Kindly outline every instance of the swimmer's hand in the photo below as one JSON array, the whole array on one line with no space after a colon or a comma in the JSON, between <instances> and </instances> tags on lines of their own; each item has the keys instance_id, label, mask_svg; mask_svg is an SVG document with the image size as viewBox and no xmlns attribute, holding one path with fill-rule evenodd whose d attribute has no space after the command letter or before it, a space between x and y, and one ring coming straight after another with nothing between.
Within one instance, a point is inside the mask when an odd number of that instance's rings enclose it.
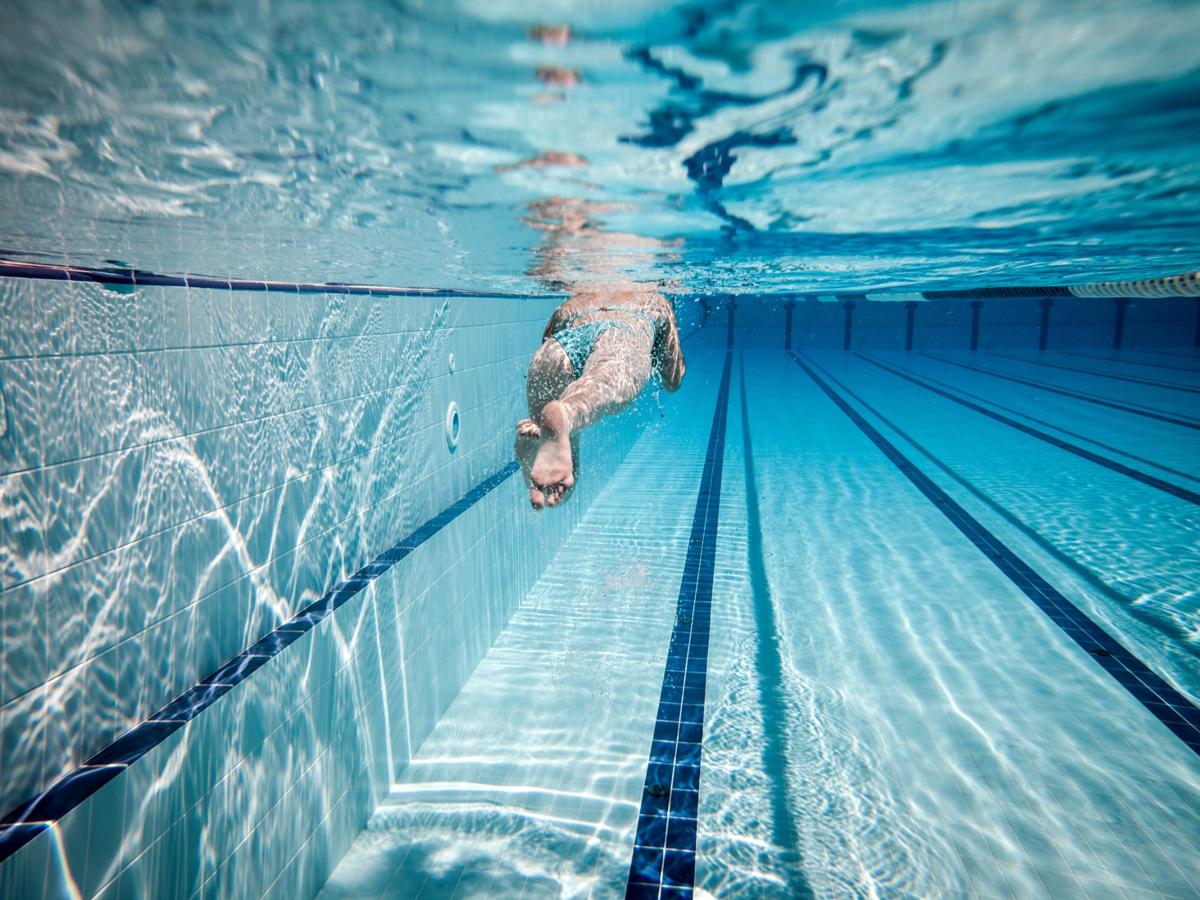
<instances>
[{"instance_id":1,"label":"swimmer's hand","mask_svg":"<svg viewBox=\"0 0 1200 900\"><path fill-rule=\"evenodd\" d=\"M659 326L656 330L654 347L652 353L664 389L674 393L680 387L686 371L686 365L683 355L676 322L673 312L659 322Z\"/></svg>"}]
</instances>

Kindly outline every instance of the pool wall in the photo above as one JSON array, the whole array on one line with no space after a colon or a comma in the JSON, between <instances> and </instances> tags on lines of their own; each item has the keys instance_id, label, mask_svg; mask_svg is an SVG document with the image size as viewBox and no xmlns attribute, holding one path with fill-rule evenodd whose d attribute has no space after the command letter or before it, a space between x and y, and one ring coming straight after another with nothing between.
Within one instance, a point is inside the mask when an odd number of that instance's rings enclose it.
<instances>
[{"instance_id":1,"label":"pool wall","mask_svg":"<svg viewBox=\"0 0 1200 900\"><path fill-rule=\"evenodd\" d=\"M524 370L556 301L242 291L5 279L0 280L0 377L4 430L0 438L0 614L4 638L0 684L2 810L12 810L66 776L47 796L53 825L31 825L0 867L0 895L188 896L195 892L305 896L321 884L394 777L434 724L634 438L643 407L619 427L600 427L586 437L583 478L570 505L540 517L527 508L520 475L512 472L512 424L524 411ZM341 584L346 603L259 664L184 724L156 729L164 706L249 647L270 645L295 616ZM95 753L146 719L136 759ZM458 447L449 447L444 422L451 400L460 408Z\"/></svg>"},{"instance_id":2,"label":"pool wall","mask_svg":"<svg viewBox=\"0 0 1200 900\"><path fill-rule=\"evenodd\" d=\"M971 350L973 317L977 316L976 349L1021 352L1039 350L1045 316L1046 349L1112 350L1117 331L1118 301L1109 298L1041 297L926 299L920 294L901 294L885 300L882 295L851 295L796 298L791 303L792 350L829 350L845 348L849 312L849 347L853 350L905 350L908 334L908 316L912 315L912 349L919 351ZM1200 299L1178 297L1174 298L1121 300L1120 345L1124 349L1154 348L1192 350L1200 334ZM737 329L739 346L777 348L784 339L789 314L786 302L754 297L737 301ZM725 334L710 328L700 337L705 346L720 346Z\"/></svg>"}]
</instances>

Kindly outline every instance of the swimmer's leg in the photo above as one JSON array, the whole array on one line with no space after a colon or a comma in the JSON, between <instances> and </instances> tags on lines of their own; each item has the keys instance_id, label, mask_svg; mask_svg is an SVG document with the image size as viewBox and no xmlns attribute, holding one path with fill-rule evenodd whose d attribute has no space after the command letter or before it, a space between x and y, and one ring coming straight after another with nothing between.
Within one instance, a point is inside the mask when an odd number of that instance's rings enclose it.
<instances>
[{"instance_id":1,"label":"swimmer's leg","mask_svg":"<svg viewBox=\"0 0 1200 900\"><path fill-rule=\"evenodd\" d=\"M537 437L537 425L545 405L561 396L564 391L578 376L567 354L556 340L546 339L531 360L526 381L527 403L530 417L518 423L518 433Z\"/></svg>"},{"instance_id":2,"label":"swimmer's leg","mask_svg":"<svg viewBox=\"0 0 1200 900\"><path fill-rule=\"evenodd\" d=\"M541 487L547 505L554 506L563 499L574 483L572 439L578 431L591 425L603 417L620 412L634 401L648 382L651 372L650 341L639 331L614 326L599 336L579 378L569 384L558 399L547 402L542 408L540 421L543 440L530 471L532 485Z\"/></svg>"}]
</instances>

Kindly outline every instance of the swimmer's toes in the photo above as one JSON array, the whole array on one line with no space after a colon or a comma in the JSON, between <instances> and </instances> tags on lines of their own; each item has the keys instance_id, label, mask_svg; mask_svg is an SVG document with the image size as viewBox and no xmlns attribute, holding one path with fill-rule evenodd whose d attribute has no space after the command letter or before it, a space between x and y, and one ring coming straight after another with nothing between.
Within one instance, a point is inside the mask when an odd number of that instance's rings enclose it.
<instances>
[{"instance_id":1,"label":"swimmer's toes","mask_svg":"<svg viewBox=\"0 0 1200 900\"><path fill-rule=\"evenodd\" d=\"M531 487L530 492L530 501L533 508L540 510L546 505L546 496L538 487Z\"/></svg>"},{"instance_id":2,"label":"swimmer's toes","mask_svg":"<svg viewBox=\"0 0 1200 900\"><path fill-rule=\"evenodd\" d=\"M521 419L517 424L516 429L518 436L529 438L540 438L541 434L540 427L531 419Z\"/></svg>"},{"instance_id":3,"label":"swimmer's toes","mask_svg":"<svg viewBox=\"0 0 1200 900\"><path fill-rule=\"evenodd\" d=\"M571 493L575 484L573 476L568 475L563 481L555 485L554 489L555 495L555 504L564 502Z\"/></svg>"}]
</instances>

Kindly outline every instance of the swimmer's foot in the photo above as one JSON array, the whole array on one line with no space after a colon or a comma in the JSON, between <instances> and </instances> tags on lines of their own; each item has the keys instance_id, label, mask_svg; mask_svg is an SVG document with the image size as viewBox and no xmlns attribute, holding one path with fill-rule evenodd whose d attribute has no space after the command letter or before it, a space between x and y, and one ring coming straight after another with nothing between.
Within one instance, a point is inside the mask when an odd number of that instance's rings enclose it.
<instances>
[{"instance_id":1,"label":"swimmer's foot","mask_svg":"<svg viewBox=\"0 0 1200 900\"><path fill-rule=\"evenodd\" d=\"M531 483L531 501L535 507L540 508L536 494L541 493L545 505L554 506L563 500L574 484L574 474L569 419L566 408L558 400L547 403L542 412L542 443L538 450L530 473Z\"/></svg>"},{"instance_id":2,"label":"swimmer's foot","mask_svg":"<svg viewBox=\"0 0 1200 900\"><path fill-rule=\"evenodd\" d=\"M532 467L540 445L541 429L532 419L522 419L516 425L515 454L519 462L526 484L530 486L530 500L535 509L542 509L545 504L545 497L541 489L533 485L531 475Z\"/></svg>"}]
</instances>

